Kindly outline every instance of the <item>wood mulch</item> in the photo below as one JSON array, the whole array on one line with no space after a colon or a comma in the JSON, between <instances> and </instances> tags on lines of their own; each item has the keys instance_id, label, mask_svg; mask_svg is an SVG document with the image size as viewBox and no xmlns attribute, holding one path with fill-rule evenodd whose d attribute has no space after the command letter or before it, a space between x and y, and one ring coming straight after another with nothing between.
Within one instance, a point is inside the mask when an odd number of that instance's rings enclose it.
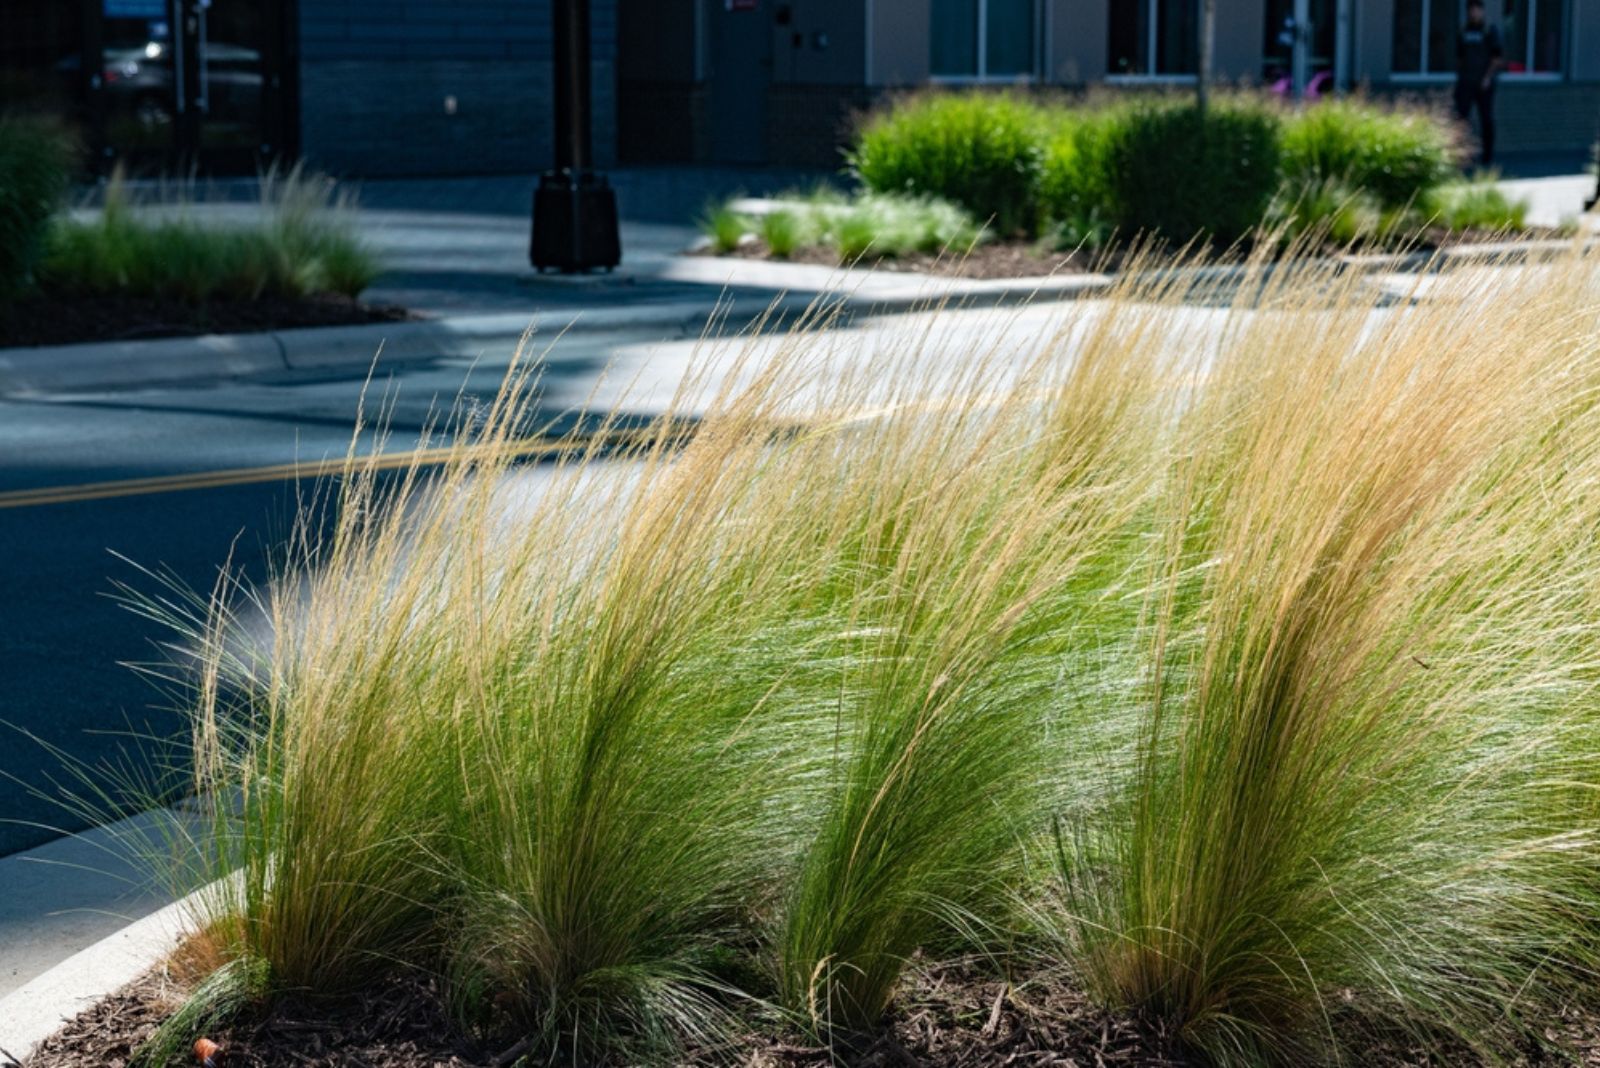
<instances>
[{"instance_id":1,"label":"wood mulch","mask_svg":"<svg viewBox=\"0 0 1600 1068\"><path fill-rule=\"evenodd\" d=\"M174 299L122 296L71 296L34 292L0 306L0 347L54 345L87 342L120 341L214 333L252 332L300 327L345 325L400 321L414 317L406 309L388 305L371 305L336 294L317 294L302 298L268 297L246 300L216 300L197 305Z\"/></svg>"},{"instance_id":2,"label":"wood mulch","mask_svg":"<svg viewBox=\"0 0 1600 1068\"><path fill-rule=\"evenodd\" d=\"M438 989L428 980L414 978L388 983L360 998L339 1002L316 1003L288 997L277 1000L268 1012L208 1036L223 1046L223 1063L230 1068L271 1068L288 1064L324 1068L359 1065L368 1068L477 1068L491 1063L458 1033L449 1021ZM46 1041L23 1063L23 1068L126 1068L136 1050L181 1003L182 990L157 969L86 1010Z\"/></svg>"},{"instance_id":3,"label":"wood mulch","mask_svg":"<svg viewBox=\"0 0 1600 1068\"><path fill-rule=\"evenodd\" d=\"M1099 1011L1068 986L1052 985L1024 992L960 967L922 969L902 995L897 1016L881 1034L854 1047L810 1047L797 1035L749 1034L715 1053L690 1054L684 1064L740 1064L748 1068L899 1068L910 1065L975 1068L1021 1065L1097 1065L1136 1068L1181 1068L1188 1065L1167 1036L1135 1020ZM436 983L420 976L391 982L361 998L343 1002L307 1002L285 997L259 1018L243 1020L210 1036L223 1047L227 1068L299 1065L311 1068L503 1068L509 1061L504 1042L485 1048L462 1036L450 1021ZM80 1014L23 1062L23 1068L126 1068L135 1050L181 1002L181 988L157 969Z\"/></svg>"},{"instance_id":4,"label":"wood mulch","mask_svg":"<svg viewBox=\"0 0 1600 1068\"><path fill-rule=\"evenodd\" d=\"M1096 1066L1100 1068L1198 1068L1171 1036L1151 1021L1099 1009L1069 983L1038 980L1013 987L977 966L946 964L915 969L897 999L896 1014L879 1034L853 1046L814 1047L795 1034L750 1033L713 1053L688 1053L681 1064L737 1064L747 1068L911 1068L1022 1068L1026 1066ZM517 1045L474 1042L453 1026L437 981L415 974L388 982L358 998L337 1002L279 998L270 1008L208 1036L223 1046L225 1068L265 1068L287 1064L312 1068L503 1068L516 1059ZM21 1068L126 1068L135 1050L180 1003L185 989L159 968L83 1012L37 1050ZM1600 1024L1590 1015L1573 1012L1552 1022L1518 1065L1600 1065ZM1462 1068L1480 1063L1463 1049L1425 1054L1408 1041L1375 1041L1361 1063L1378 1068Z\"/></svg>"}]
</instances>

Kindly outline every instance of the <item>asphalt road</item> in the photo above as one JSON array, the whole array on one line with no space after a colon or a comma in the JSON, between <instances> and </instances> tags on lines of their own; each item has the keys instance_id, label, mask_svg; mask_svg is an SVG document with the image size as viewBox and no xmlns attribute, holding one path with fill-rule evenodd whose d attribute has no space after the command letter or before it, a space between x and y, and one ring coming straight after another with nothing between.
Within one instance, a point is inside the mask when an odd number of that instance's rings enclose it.
<instances>
[{"instance_id":1,"label":"asphalt road","mask_svg":"<svg viewBox=\"0 0 1600 1068\"><path fill-rule=\"evenodd\" d=\"M0 399L0 722L0 857L86 825L81 800L103 813L117 803L145 801L164 785L161 768L182 764L182 693L157 685L127 664L160 663L174 634L127 608L118 584L144 595L167 595L165 580L208 595L224 564L259 582L280 555L301 498L316 479L287 477L285 469L343 457L361 406L387 409L388 450L410 450L424 427L457 399L491 396L504 374L504 359L448 360L406 367L382 383L349 376L220 383L203 387ZM618 352L643 354L658 335L568 337L547 367L546 406L553 411L578 403Z\"/></svg>"},{"instance_id":2,"label":"asphalt road","mask_svg":"<svg viewBox=\"0 0 1600 1068\"><path fill-rule=\"evenodd\" d=\"M225 564L257 582L281 556L300 501L315 480L293 474L344 456L359 414L385 413L387 452L410 451L443 411L488 400L501 383L511 353L486 353L481 360L444 359L401 367L381 383L346 374L224 382L196 387L0 398L0 722L0 822L0 857L86 825L88 815L71 801L84 772L109 803L148 801L167 767L182 781L183 694L161 691L127 664L160 662L172 632L128 610L118 597L119 583L147 596L168 592L162 579L207 595ZM870 412L899 399L906 373L925 375L923 390L997 388L1046 344L1067 346L1105 310L1098 300L1013 309L976 309L875 317L820 333L800 345L809 373L802 387L788 391L785 415L804 420L840 412L835 381L867 383L846 406ZM644 421L669 410L692 417L698 405L674 396L692 367L708 396L722 384L750 377L793 340L780 336L707 343L663 336L655 332L585 333L564 336L541 360L539 420L562 418L577 410L616 411L629 421ZM1191 351L1219 337L1227 308L1190 306L1163 318ZM970 376L975 360L984 360L981 384ZM121 798L117 786L130 780L140 788Z\"/></svg>"}]
</instances>

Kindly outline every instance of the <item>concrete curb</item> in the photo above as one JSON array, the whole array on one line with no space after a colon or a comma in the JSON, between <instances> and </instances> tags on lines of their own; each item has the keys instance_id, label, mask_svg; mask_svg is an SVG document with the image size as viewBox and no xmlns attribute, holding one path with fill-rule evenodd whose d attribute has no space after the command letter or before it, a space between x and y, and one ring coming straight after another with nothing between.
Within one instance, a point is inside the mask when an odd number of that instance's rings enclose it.
<instances>
[{"instance_id":1,"label":"concrete curb","mask_svg":"<svg viewBox=\"0 0 1600 1068\"><path fill-rule=\"evenodd\" d=\"M190 338L82 344L44 347L0 349L0 394L36 393L88 384L104 388L121 388L153 382L164 382L192 377L203 368L210 377L240 377L284 370L284 360L276 334L210 335Z\"/></svg>"},{"instance_id":2,"label":"concrete curb","mask_svg":"<svg viewBox=\"0 0 1600 1068\"><path fill-rule=\"evenodd\" d=\"M846 272L809 265L760 264L753 282L750 268L704 258L673 277L721 289L762 288L772 295L650 303L591 309L566 307L535 313L495 313L403 322L75 345L0 349L0 396L194 383L291 372L341 369L362 371L439 358L475 358L497 349L508 352L530 330L542 341L561 333L665 329L679 336L699 334L710 325L735 330L770 312L788 318L822 305L849 315L889 314L949 304L975 307L1033 300L1071 299L1101 291L1112 279L1096 275L996 280L965 280L883 271Z\"/></svg>"},{"instance_id":3,"label":"concrete curb","mask_svg":"<svg viewBox=\"0 0 1600 1068\"><path fill-rule=\"evenodd\" d=\"M70 390L119 389L316 370L362 371L439 358L474 358L496 349L508 351L531 329L542 340L563 332L669 329L681 336L698 334L712 324L736 330L770 312L787 318L824 305L848 317L899 313L942 306L987 307L1098 296L1117 283L1115 276L1094 274L979 280L880 270L846 270L822 266L700 256L677 257L660 275L661 280L698 284L727 293L759 288L771 295L657 302L591 309L568 307L533 313L494 313L428 320L242 334L30 348L0 348L0 397ZM1370 273L1447 270L1458 266L1531 262L1596 248L1600 240L1581 238L1465 246L1439 252L1340 256L1335 261L1347 268ZM1234 264L1195 268L1152 268L1151 275L1174 270L1222 281L1244 269Z\"/></svg>"},{"instance_id":4,"label":"concrete curb","mask_svg":"<svg viewBox=\"0 0 1600 1068\"><path fill-rule=\"evenodd\" d=\"M147 971L177 946L198 903L204 888L133 923L55 966L0 1000L0 1048L25 1062L40 1043L58 1031L67 1021Z\"/></svg>"},{"instance_id":5,"label":"concrete curb","mask_svg":"<svg viewBox=\"0 0 1600 1068\"><path fill-rule=\"evenodd\" d=\"M220 380L309 369L364 368L432 358L480 355L485 349L516 341L532 326L541 334L558 328L581 331L680 324L708 311L703 303L673 302L618 309L563 309L537 315L507 313L400 322L60 346L0 348L0 395L23 395L64 390L113 389L201 380Z\"/></svg>"}]
</instances>

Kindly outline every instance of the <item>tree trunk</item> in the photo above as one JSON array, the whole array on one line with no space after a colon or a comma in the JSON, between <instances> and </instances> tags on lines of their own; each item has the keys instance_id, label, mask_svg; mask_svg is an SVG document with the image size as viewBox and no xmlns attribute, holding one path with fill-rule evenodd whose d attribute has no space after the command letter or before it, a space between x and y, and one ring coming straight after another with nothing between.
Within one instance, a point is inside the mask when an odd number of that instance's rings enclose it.
<instances>
[{"instance_id":1,"label":"tree trunk","mask_svg":"<svg viewBox=\"0 0 1600 1068\"><path fill-rule=\"evenodd\" d=\"M1202 0L1201 18L1199 27L1197 89L1197 107L1203 117L1208 105L1208 92L1212 74L1215 33L1215 0Z\"/></svg>"}]
</instances>

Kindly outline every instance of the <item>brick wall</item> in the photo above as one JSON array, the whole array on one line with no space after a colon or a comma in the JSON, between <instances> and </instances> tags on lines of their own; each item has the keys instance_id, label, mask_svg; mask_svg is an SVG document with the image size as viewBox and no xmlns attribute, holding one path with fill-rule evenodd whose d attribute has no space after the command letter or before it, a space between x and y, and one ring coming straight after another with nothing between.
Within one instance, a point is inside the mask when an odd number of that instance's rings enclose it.
<instances>
[{"instance_id":1,"label":"brick wall","mask_svg":"<svg viewBox=\"0 0 1600 1068\"><path fill-rule=\"evenodd\" d=\"M553 156L551 4L544 0L300 0L301 152L313 165L338 173L368 175L527 172L549 167ZM592 0L594 141L597 164L612 163L616 141L615 48L617 0Z\"/></svg>"}]
</instances>

